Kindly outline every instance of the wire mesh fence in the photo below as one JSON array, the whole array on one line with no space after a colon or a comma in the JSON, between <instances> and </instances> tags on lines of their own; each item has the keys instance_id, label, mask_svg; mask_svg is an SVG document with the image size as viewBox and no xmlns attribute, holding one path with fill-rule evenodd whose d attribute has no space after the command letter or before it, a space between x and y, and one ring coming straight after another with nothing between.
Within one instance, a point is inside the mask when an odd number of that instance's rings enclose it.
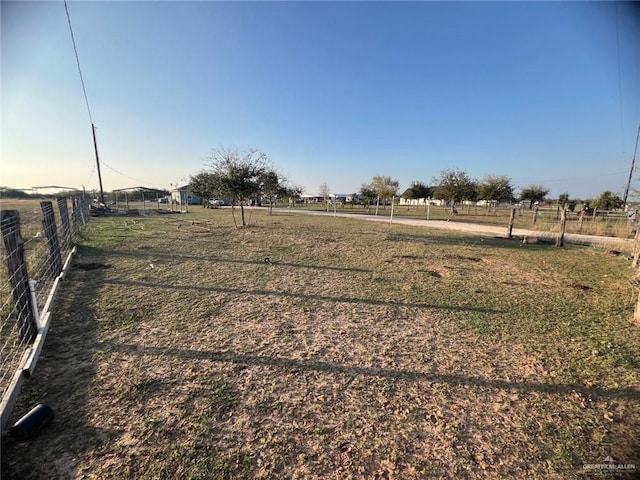
<instances>
[{"instance_id":1,"label":"wire mesh fence","mask_svg":"<svg viewBox=\"0 0 640 480\"><path fill-rule=\"evenodd\" d=\"M48 307L47 302L52 298L56 280L63 272L64 265L72 250L75 237L88 220L91 200L80 197L58 198L55 203L50 201L32 202L22 210L0 210L0 223L3 245L0 249L0 260L2 264L0 271L0 390L2 394L3 421L6 416L4 411L8 404L7 397L12 394L15 376L21 374L37 336L43 330L40 321Z\"/></svg>"}]
</instances>

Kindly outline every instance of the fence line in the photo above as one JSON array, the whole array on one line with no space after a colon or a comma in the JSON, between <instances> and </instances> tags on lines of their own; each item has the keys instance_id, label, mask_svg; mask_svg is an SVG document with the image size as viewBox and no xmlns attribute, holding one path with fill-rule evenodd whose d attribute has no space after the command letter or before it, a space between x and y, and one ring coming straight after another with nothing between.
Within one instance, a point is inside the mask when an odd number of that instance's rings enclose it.
<instances>
[{"instance_id":1,"label":"fence line","mask_svg":"<svg viewBox=\"0 0 640 480\"><path fill-rule=\"evenodd\" d=\"M0 406L0 428L4 428L20 391L24 378L31 375L39 357L50 324L51 308L59 283L68 269L75 249L73 242L80 230L88 220L91 200L83 197L57 198L58 219L57 223L52 201L40 201L42 229L31 238L23 239L20 213L16 210L0 210L0 228L3 239L4 249L0 249L3 265L0 272L0 388L2 395ZM71 216L68 209L69 199L71 203Z\"/></svg>"}]
</instances>

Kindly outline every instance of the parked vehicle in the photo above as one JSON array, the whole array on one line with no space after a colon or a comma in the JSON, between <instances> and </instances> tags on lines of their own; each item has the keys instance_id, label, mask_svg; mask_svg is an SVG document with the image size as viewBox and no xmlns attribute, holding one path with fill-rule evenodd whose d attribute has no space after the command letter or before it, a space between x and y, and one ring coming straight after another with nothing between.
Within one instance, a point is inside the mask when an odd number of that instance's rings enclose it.
<instances>
[{"instance_id":1,"label":"parked vehicle","mask_svg":"<svg viewBox=\"0 0 640 480\"><path fill-rule=\"evenodd\" d=\"M230 205L230 203L224 199L209 199L209 204L212 206L223 206Z\"/></svg>"}]
</instances>

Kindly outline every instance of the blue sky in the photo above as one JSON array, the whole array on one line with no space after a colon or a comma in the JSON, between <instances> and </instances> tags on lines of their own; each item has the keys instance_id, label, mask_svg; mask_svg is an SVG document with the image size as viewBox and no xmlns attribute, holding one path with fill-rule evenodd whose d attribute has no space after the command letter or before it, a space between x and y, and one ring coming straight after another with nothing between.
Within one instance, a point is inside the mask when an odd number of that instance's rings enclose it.
<instances>
[{"instance_id":1,"label":"blue sky","mask_svg":"<svg viewBox=\"0 0 640 480\"><path fill-rule=\"evenodd\" d=\"M388 175L399 180L403 190L413 179L428 182L446 168L464 169L472 176L509 175L517 187L539 182L551 189L551 196L567 191L574 197L592 197L608 189L622 194L631 164L640 118L640 9L637 4L605 2L343 2L72 2L68 4L98 143L105 190L141 185L168 188L206 167L209 151L222 146L255 147L267 153L280 172L312 194L326 181L334 192L354 192L375 175ZM45 185L97 188L91 128L78 73L63 2L1 2L2 155L0 184L20 188Z\"/></svg>"}]
</instances>

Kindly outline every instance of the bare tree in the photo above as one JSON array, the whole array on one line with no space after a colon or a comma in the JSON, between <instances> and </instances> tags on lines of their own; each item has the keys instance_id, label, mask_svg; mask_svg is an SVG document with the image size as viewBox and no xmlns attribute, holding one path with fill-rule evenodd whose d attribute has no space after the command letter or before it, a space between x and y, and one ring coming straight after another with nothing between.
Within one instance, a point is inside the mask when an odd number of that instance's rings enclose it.
<instances>
[{"instance_id":1,"label":"bare tree","mask_svg":"<svg viewBox=\"0 0 640 480\"><path fill-rule=\"evenodd\" d=\"M328 199L329 201L331 191L329 185L326 183L328 182L324 182L320 185L319 190L320 188L319 192L322 197L323 197L323 201L325 204L326 209L328 212Z\"/></svg>"}]
</instances>

